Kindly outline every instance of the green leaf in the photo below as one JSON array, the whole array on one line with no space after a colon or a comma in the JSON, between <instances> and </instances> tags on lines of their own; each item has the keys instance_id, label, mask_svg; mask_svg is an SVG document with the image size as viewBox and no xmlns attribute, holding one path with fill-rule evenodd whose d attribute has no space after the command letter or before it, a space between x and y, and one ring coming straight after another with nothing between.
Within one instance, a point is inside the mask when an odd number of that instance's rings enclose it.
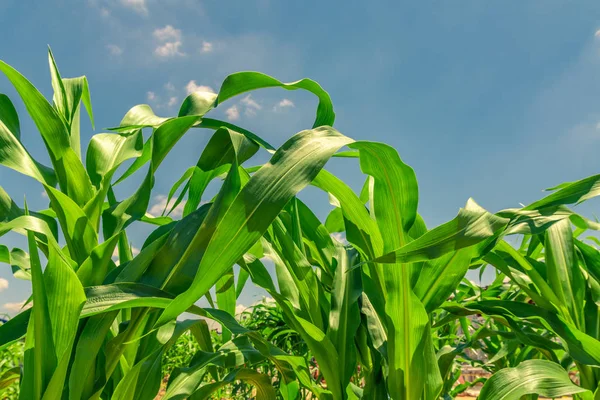
<instances>
[{"instance_id":1,"label":"green leaf","mask_svg":"<svg viewBox=\"0 0 600 400\"><path fill-rule=\"evenodd\" d=\"M57 359L55 346L53 340L53 329L51 319L47 292L38 251L36 247L34 233L28 230L27 235L29 246L29 251L31 258L31 263L33 300L35 305L28 328L28 333L33 339L33 347L32 351L34 363L35 364L31 365L33 374L33 393L35 400L41 399L57 366Z\"/></svg>"},{"instance_id":2,"label":"green leaf","mask_svg":"<svg viewBox=\"0 0 600 400\"><path fill-rule=\"evenodd\" d=\"M20 141L19 122L14 107L7 96L0 93L0 164L33 178L43 183L53 186L56 184L56 178L53 170L41 164L31 157Z\"/></svg>"},{"instance_id":3,"label":"green leaf","mask_svg":"<svg viewBox=\"0 0 600 400\"><path fill-rule=\"evenodd\" d=\"M0 376L0 394L2 394L4 390L14 383L20 379L21 367L17 366L4 371Z\"/></svg>"},{"instance_id":4,"label":"green leaf","mask_svg":"<svg viewBox=\"0 0 600 400\"><path fill-rule=\"evenodd\" d=\"M335 115L329 94L316 82L307 78L294 82L288 83L284 83L267 75L257 72L240 72L229 75L224 81L219 91L215 106L216 106L233 97L246 92L263 88L276 87L280 87L287 90L292 90L301 89L306 90L314 94L318 97L319 101L316 118L312 128L323 126L333 126Z\"/></svg>"},{"instance_id":5,"label":"green leaf","mask_svg":"<svg viewBox=\"0 0 600 400\"><path fill-rule=\"evenodd\" d=\"M546 263L548 279L551 287L553 291L561 302L569 311L569 316L574 322L576 326L581 327L583 322L582 307L580 306L584 303L585 291L585 281L576 263L573 241L573 235L569 220L564 220L554 224L546 231L545 237L546 251Z\"/></svg>"},{"instance_id":6,"label":"green leaf","mask_svg":"<svg viewBox=\"0 0 600 400\"><path fill-rule=\"evenodd\" d=\"M167 325L163 326L156 334L160 347L146 356L132 367L119 382L111 398L115 400L151 400L155 398L160 388L162 380L162 376L161 365L163 356L182 334L201 322L200 320L186 320L171 324L174 326Z\"/></svg>"},{"instance_id":7,"label":"green leaf","mask_svg":"<svg viewBox=\"0 0 600 400\"><path fill-rule=\"evenodd\" d=\"M218 308L230 314L235 316L236 312L236 298L233 268L231 270L223 274L221 278L217 281L215 289ZM223 329L222 334L223 341L228 341L231 339L231 335L229 331Z\"/></svg>"},{"instance_id":8,"label":"green leaf","mask_svg":"<svg viewBox=\"0 0 600 400\"><path fill-rule=\"evenodd\" d=\"M86 167L92 184L98 188L105 176L114 173L115 169L128 159L140 156L142 152L143 144L143 137L140 130L137 130L132 133L124 134L114 133L106 133L98 134L93 136L88 147L86 159Z\"/></svg>"},{"instance_id":9,"label":"green leaf","mask_svg":"<svg viewBox=\"0 0 600 400\"><path fill-rule=\"evenodd\" d=\"M478 398L482 400L520 400L524 395L533 394L554 398L581 393L585 393L592 394L589 390L579 387L572 383L567 373L561 366L549 361L543 360L527 360L512 368L505 368L495 373L492 377L487 380L482 389ZM588 397L591 400L592 396Z\"/></svg>"},{"instance_id":10,"label":"green leaf","mask_svg":"<svg viewBox=\"0 0 600 400\"><path fill-rule=\"evenodd\" d=\"M81 265L77 270L77 275L81 283L84 287L89 286L101 285L110 271L115 267L112 256L119 239L119 233L94 248L91 252L89 256Z\"/></svg>"},{"instance_id":11,"label":"green leaf","mask_svg":"<svg viewBox=\"0 0 600 400\"><path fill-rule=\"evenodd\" d=\"M106 336L119 311L112 312L94 316L88 319L85 322L74 351L74 358L73 363L69 377L69 399L89 398L92 395L94 382L96 358L106 338Z\"/></svg>"},{"instance_id":12,"label":"green leaf","mask_svg":"<svg viewBox=\"0 0 600 400\"><path fill-rule=\"evenodd\" d=\"M17 112L14 106L9 97L4 94L0 94L0 119L3 123L9 132L18 140L20 140L20 124Z\"/></svg>"},{"instance_id":13,"label":"green leaf","mask_svg":"<svg viewBox=\"0 0 600 400\"><path fill-rule=\"evenodd\" d=\"M199 116L203 116L214 107L214 103L218 95L212 92L201 91L197 91L188 95L184 100L180 108L178 115L179 117L192 115Z\"/></svg>"},{"instance_id":14,"label":"green leaf","mask_svg":"<svg viewBox=\"0 0 600 400\"><path fill-rule=\"evenodd\" d=\"M71 357L71 352L77 332L79 322L80 312L86 299L83 288L71 266L70 261L62 252L57 243L52 240L49 247L49 253L48 264L44 272L44 280L48 303L53 340L57 361L57 367L53 372L52 377L44 394L44 399L56 399L61 397L63 390ZM38 303L34 303L34 313ZM37 329L38 325L33 328Z\"/></svg>"},{"instance_id":15,"label":"green leaf","mask_svg":"<svg viewBox=\"0 0 600 400\"><path fill-rule=\"evenodd\" d=\"M328 126L301 132L290 139L276 152L269 163L256 172L237 196L218 224L205 251L190 289L179 295L161 316L157 324L163 324L172 319L206 293L220 277L222 273L232 266L256 242L287 203L295 194L312 181L332 154L352 141ZM195 243L204 243L195 238L179 263L183 264L196 259L190 256L200 249L195 248ZM199 236L204 233L200 229Z\"/></svg>"},{"instance_id":16,"label":"green leaf","mask_svg":"<svg viewBox=\"0 0 600 400\"><path fill-rule=\"evenodd\" d=\"M351 243L359 248L370 258L374 258L383 253L383 241L376 223L371 217L367 209L357 195L342 181L326 170L322 170L313 181L312 184L333 196L338 201L341 206L344 218L353 223L356 227L361 240L353 240L352 235L348 232L347 238Z\"/></svg>"},{"instance_id":17,"label":"green leaf","mask_svg":"<svg viewBox=\"0 0 600 400\"><path fill-rule=\"evenodd\" d=\"M406 234L414 224L417 215L418 191L416 176L412 168L402 162L396 150L385 144L369 142L357 142L348 146L360 151L360 162L361 170L374 178L374 190L381 195L374 206L377 217L377 222L382 233L396 232L391 236L385 236L384 253L404 245L407 241Z\"/></svg>"},{"instance_id":18,"label":"green leaf","mask_svg":"<svg viewBox=\"0 0 600 400\"><path fill-rule=\"evenodd\" d=\"M92 198L87 202L83 208L91 223L97 230L100 223L100 217L102 213L105 199L111 187L112 176L123 162L131 158L140 156L142 154L143 142L143 137L140 129L129 134L99 134L93 136L88 147L86 159L86 167L92 184L98 189Z\"/></svg>"},{"instance_id":19,"label":"green leaf","mask_svg":"<svg viewBox=\"0 0 600 400\"><path fill-rule=\"evenodd\" d=\"M510 324L511 321L517 321L520 319L526 319L542 325L543 327L556 333L561 339L569 353L575 360L588 365L600 366L600 341L592 337L581 331L575 326L560 316L536 306L529 304L512 301L498 300L486 300L477 302L464 304L464 309L473 311L469 313L482 313L493 316L499 316L505 318L513 329L518 329L517 324ZM444 306L443 308L454 311L455 306L448 307Z\"/></svg>"},{"instance_id":20,"label":"green leaf","mask_svg":"<svg viewBox=\"0 0 600 400\"><path fill-rule=\"evenodd\" d=\"M80 103L83 102L91 121L92 127L94 127L94 121L88 82L85 76L74 78L70 78L62 79L51 50L49 49L48 55L54 93L54 105L62 116L68 127L70 137L71 147L80 159L81 158L79 121L80 117Z\"/></svg>"},{"instance_id":21,"label":"green leaf","mask_svg":"<svg viewBox=\"0 0 600 400\"><path fill-rule=\"evenodd\" d=\"M575 182L572 182L565 185L561 185L561 189L531 204L524 208L526 210L534 210L546 207L568 204L577 204L597 196L600 195L600 175L595 175Z\"/></svg>"},{"instance_id":22,"label":"green leaf","mask_svg":"<svg viewBox=\"0 0 600 400\"><path fill-rule=\"evenodd\" d=\"M1 325L0 326L0 349L17 340L24 336L27 330L27 327L30 321L31 309L27 309L22 311L18 314Z\"/></svg>"},{"instance_id":23,"label":"green leaf","mask_svg":"<svg viewBox=\"0 0 600 400\"><path fill-rule=\"evenodd\" d=\"M28 80L12 67L0 60L0 69L7 77L11 82L23 100L28 111L43 137L46 145L55 159L60 159L63 155L66 149L70 148L70 142L68 133L62 119L42 95Z\"/></svg>"},{"instance_id":24,"label":"green leaf","mask_svg":"<svg viewBox=\"0 0 600 400\"><path fill-rule=\"evenodd\" d=\"M149 161L151 161L152 171L155 172L171 149L181 138L199 119L199 117L193 116L185 116L164 121L153 133L150 139L144 145L143 152L117 181L117 183L123 180L131 175Z\"/></svg>"},{"instance_id":25,"label":"green leaf","mask_svg":"<svg viewBox=\"0 0 600 400\"><path fill-rule=\"evenodd\" d=\"M245 129L231 123L214 119L207 118L203 118L201 122L195 127L198 128L203 128L216 130L220 128L226 128L232 131L236 132L245 136L250 140L258 144L264 148L271 153L275 153L275 148L257 135Z\"/></svg>"},{"instance_id":26,"label":"green leaf","mask_svg":"<svg viewBox=\"0 0 600 400\"><path fill-rule=\"evenodd\" d=\"M60 186L77 204L82 205L91 197L92 193L91 185L79 158L70 146L70 138L68 130L63 119L34 86L16 70L0 60L0 69L11 82L21 97L30 115L41 134L48 149Z\"/></svg>"},{"instance_id":27,"label":"green leaf","mask_svg":"<svg viewBox=\"0 0 600 400\"><path fill-rule=\"evenodd\" d=\"M98 238L95 230L90 224L90 222L83 211L71 198L59 191L49 186L45 186L49 198L53 209L56 213L62 229L71 257L79 264L83 263L98 243Z\"/></svg>"},{"instance_id":28,"label":"green leaf","mask_svg":"<svg viewBox=\"0 0 600 400\"><path fill-rule=\"evenodd\" d=\"M358 301L362 290L359 270L349 271L352 257L356 255L356 251L349 251L340 247L337 256L338 264L335 271L328 325L327 335L338 352L342 382L349 382L356 369L357 361L357 352L355 344L355 339L360 321L360 315Z\"/></svg>"},{"instance_id":29,"label":"green leaf","mask_svg":"<svg viewBox=\"0 0 600 400\"><path fill-rule=\"evenodd\" d=\"M458 215L455 219L430 230L417 239L394 251L372 260L372 262L387 263L412 262L435 259L447 253L477 244L500 235L509 222L507 219L496 216L486 211L470 199L465 208L461 208Z\"/></svg>"},{"instance_id":30,"label":"green leaf","mask_svg":"<svg viewBox=\"0 0 600 400\"><path fill-rule=\"evenodd\" d=\"M200 351L196 353L190 363L189 367L181 368L177 368L170 377L165 395L165 399L180 399L187 398L198 389L199 385L203 382L206 371L214 365L224 368L235 368L243 366L246 363L261 361L262 357L251 345L247 337L238 337L230 341L225 343L215 352L210 352ZM224 387L227 383L220 379L216 382L223 382Z\"/></svg>"},{"instance_id":31,"label":"green leaf","mask_svg":"<svg viewBox=\"0 0 600 400\"><path fill-rule=\"evenodd\" d=\"M440 306L450 295L456 288L467 272L474 253L471 247L463 249L449 253L441 257L426 263L421 271L417 282L414 288L414 292L421 301L429 314Z\"/></svg>"},{"instance_id":32,"label":"green leaf","mask_svg":"<svg viewBox=\"0 0 600 400\"><path fill-rule=\"evenodd\" d=\"M221 381L204 385L190 396L190 400L200 400L209 399L214 392L220 388L237 380L247 381L257 389L256 400L275 400L276 398L275 390L271 384L271 378L265 374L261 374L251 369L239 369L231 372L221 380Z\"/></svg>"},{"instance_id":33,"label":"green leaf","mask_svg":"<svg viewBox=\"0 0 600 400\"><path fill-rule=\"evenodd\" d=\"M144 104L135 106L128 111L120 123L119 127L126 131L143 127L157 127L169 119L156 116L150 106ZM113 130L121 130L118 128L113 128Z\"/></svg>"}]
</instances>

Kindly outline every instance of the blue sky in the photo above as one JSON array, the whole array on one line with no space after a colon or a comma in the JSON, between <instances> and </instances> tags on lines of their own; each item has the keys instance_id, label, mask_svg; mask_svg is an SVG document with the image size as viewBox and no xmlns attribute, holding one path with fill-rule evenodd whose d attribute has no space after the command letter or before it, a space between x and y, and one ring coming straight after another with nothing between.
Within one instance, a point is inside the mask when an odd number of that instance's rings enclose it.
<instances>
[{"instance_id":1,"label":"blue sky","mask_svg":"<svg viewBox=\"0 0 600 400\"><path fill-rule=\"evenodd\" d=\"M45 46L51 45L63 77L88 75L97 127L94 133L86 121L81 128L84 142L104 128L117 125L126 111L136 104L149 103L159 115L174 115L187 92L195 86L208 86L216 91L227 74L242 70L259 70L286 82L308 77L317 80L332 95L337 115L336 128L352 138L382 141L394 146L416 171L420 187L420 211L431 228L453 217L470 196L491 212L539 199L545 187L599 173L600 161L597 154L600 142L600 2L524 1L399 2L395 1L296 2L267 0L241 1L143 0L59 0L31 3L18 0L0 1L0 58L20 70L50 99L51 91ZM272 89L259 91L223 104L214 113L220 118L234 120L276 145L312 124L316 102L309 94ZM173 182L196 160L210 132L193 130L176 146L157 176L154 204L159 204ZM19 204L25 193L31 208L46 208L39 184L2 167L0 183ZM30 293L29 282L15 281L8 268L0 268L0 312L10 311ZM41 140L12 87L0 76L0 91L11 96L21 114L24 145L40 160L46 160ZM364 180L354 160L335 160L326 167L358 190ZM328 210L327 197L310 188L301 195L323 218ZM140 247L150 228L141 225L130 230L133 243ZM23 238L8 234L1 242L13 246L23 246ZM598 203L591 201L579 210L591 217ZM249 302L256 293L249 289L242 300ZM132 185L118 189L123 197L132 189Z\"/></svg>"}]
</instances>

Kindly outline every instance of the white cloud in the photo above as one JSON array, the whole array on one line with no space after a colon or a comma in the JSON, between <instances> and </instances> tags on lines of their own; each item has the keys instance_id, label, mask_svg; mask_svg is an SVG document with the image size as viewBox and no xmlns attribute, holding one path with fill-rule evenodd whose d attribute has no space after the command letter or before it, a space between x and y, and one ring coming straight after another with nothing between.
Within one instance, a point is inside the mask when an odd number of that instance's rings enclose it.
<instances>
[{"instance_id":1,"label":"white cloud","mask_svg":"<svg viewBox=\"0 0 600 400\"><path fill-rule=\"evenodd\" d=\"M251 96L250 94L249 94L240 101L245 107L245 114L249 117L253 117L256 115L257 111L258 110L262 109L262 106L255 101Z\"/></svg>"},{"instance_id":2,"label":"white cloud","mask_svg":"<svg viewBox=\"0 0 600 400\"><path fill-rule=\"evenodd\" d=\"M147 99L150 101L156 100L157 97L155 93L151 91L148 91L147 94Z\"/></svg>"},{"instance_id":3,"label":"white cloud","mask_svg":"<svg viewBox=\"0 0 600 400\"><path fill-rule=\"evenodd\" d=\"M173 198L167 203L167 196L163 195L158 195L154 197L154 202L148 211L149 214L155 217L161 215L166 205L166 212L169 212L175 203L177 199ZM180 218L183 214L185 204L185 200L177 205L169 215L174 218Z\"/></svg>"},{"instance_id":4,"label":"white cloud","mask_svg":"<svg viewBox=\"0 0 600 400\"><path fill-rule=\"evenodd\" d=\"M167 91L175 91L176 89L174 85L170 82L169 82L164 86Z\"/></svg>"},{"instance_id":5,"label":"white cloud","mask_svg":"<svg viewBox=\"0 0 600 400\"><path fill-rule=\"evenodd\" d=\"M48 197L48 195L46 191L42 191L41 194L42 197L47 199Z\"/></svg>"},{"instance_id":6,"label":"white cloud","mask_svg":"<svg viewBox=\"0 0 600 400\"><path fill-rule=\"evenodd\" d=\"M179 56L186 56L179 48L183 45L179 40L175 42L167 42L164 44L159 46L155 48L154 54L159 57L165 58Z\"/></svg>"},{"instance_id":7,"label":"white cloud","mask_svg":"<svg viewBox=\"0 0 600 400\"><path fill-rule=\"evenodd\" d=\"M102 7L101 9L100 7L100 15L105 18L109 17L110 15L110 11L106 8Z\"/></svg>"},{"instance_id":8,"label":"white cloud","mask_svg":"<svg viewBox=\"0 0 600 400\"><path fill-rule=\"evenodd\" d=\"M126 7L131 9L141 15L148 15L148 9L146 4L146 0L121 0L121 4Z\"/></svg>"},{"instance_id":9,"label":"white cloud","mask_svg":"<svg viewBox=\"0 0 600 400\"><path fill-rule=\"evenodd\" d=\"M284 108L290 108L295 107L295 104L290 100L285 98L283 99L273 107L273 111L276 112Z\"/></svg>"},{"instance_id":10,"label":"white cloud","mask_svg":"<svg viewBox=\"0 0 600 400\"><path fill-rule=\"evenodd\" d=\"M111 55L118 56L123 54L123 49L120 47L114 44L108 44L106 47Z\"/></svg>"},{"instance_id":11,"label":"white cloud","mask_svg":"<svg viewBox=\"0 0 600 400\"><path fill-rule=\"evenodd\" d=\"M241 100L241 103L245 105L247 107L253 109L258 110L262 109L262 106L259 104L253 99L252 98L250 94L249 94Z\"/></svg>"},{"instance_id":12,"label":"white cloud","mask_svg":"<svg viewBox=\"0 0 600 400\"><path fill-rule=\"evenodd\" d=\"M24 300L25 301L17 302L12 302L6 303L3 305L3 309L8 312L15 313L22 311L22 309L26 309L31 307L32 303L30 302L27 306L23 307L26 301Z\"/></svg>"},{"instance_id":13,"label":"white cloud","mask_svg":"<svg viewBox=\"0 0 600 400\"><path fill-rule=\"evenodd\" d=\"M190 80L192 81L189 81L185 88L188 95L189 94L190 94L197 91L201 91L215 93L213 89L211 87L202 85L197 85L196 81L194 80Z\"/></svg>"},{"instance_id":14,"label":"white cloud","mask_svg":"<svg viewBox=\"0 0 600 400\"><path fill-rule=\"evenodd\" d=\"M600 38L600 30L597 30L595 33L595 37L598 38Z\"/></svg>"},{"instance_id":15,"label":"white cloud","mask_svg":"<svg viewBox=\"0 0 600 400\"><path fill-rule=\"evenodd\" d=\"M291 100L287 99L283 99L279 102L278 106L283 108L286 107L295 107L295 105Z\"/></svg>"},{"instance_id":16,"label":"white cloud","mask_svg":"<svg viewBox=\"0 0 600 400\"><path fill-rule=\"evenodd\" d=\"M167 25L163 28L158 28L154 30L153 35L155 38L162 42L173 41L181 41L182 37L182 33L180 29L176 29L171 25Z\"/></svg>"},{"instance_id":17,"label":"white cloud","mask_svg":"<svg viewBox=\"0 0 600 400\"><path fill-rule=\"evenodd\" d=\"M0 278L0 292L1 292L9 287L9 284L8 280L4 279L5 278Z\"/></svg>"},{"instance_id":18,"label":"white cloud","mask_svg":"<svg viewBox=\"0 0 600 400\"><path fill-rule=\"evenodd\" d=\"M162 44L155 48L154 55L164 58L178 56L183 56L186 54L179 49L182 47L182 31L173 27L172 25L167 25L163 28L158 28L154 30L153 35Z\"/></svg>"},{"instance_id":19,"label":"white cloud","mask_svg":"<svg viewBox=\"0 0 600 400\"><path fill-rule=\"evenodd\" d=\"M237 106L234 105L226 110L226 113L228 120L233 121L238 120L239 118L239 111L237 107Z\"/></svg>"},{"instance_id":20,"label":"white cloud","mask_svg":"<svg viewBox=\"0 0 600 400\"><path fill-rule=\"evenodd\" d=\"M172 107L173 106L178 102L178 98L176 97L170 97L170 98L167 104L168 107Z\"/></svg>"},{"instance_id":21,"label":"white cloud","mask_svg":"<svg viewBox=\"0 0 600 400\"><path fill-rule=\"evenodd\" d=\"M213 45L211 42L203 41L201 51L203 53L207 53L212 51L213 49Z\"/></svg>"}]
</instances>

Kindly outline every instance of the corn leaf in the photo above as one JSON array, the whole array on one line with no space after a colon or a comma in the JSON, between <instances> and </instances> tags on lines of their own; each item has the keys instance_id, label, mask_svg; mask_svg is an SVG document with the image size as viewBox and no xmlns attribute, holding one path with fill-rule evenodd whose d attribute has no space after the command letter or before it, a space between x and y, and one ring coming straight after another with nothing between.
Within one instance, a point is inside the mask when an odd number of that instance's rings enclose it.
<instances>
[{"instance_id":1,"label":"corn leaf","mask_svg":"<svg viewBox=\"0 0 600 400\"><path fill-rule=\"evenodd\" d=\"M512 368L506 368L501 370L488 379L482 388L478 398L482 400L519 400L524 396L530 394L545 396L555 398L575 394L587 393L586 398L592 400L591 392L572 383L567 373L561 366L546 360L527 360Z\"/></svg>"}]
</instances>

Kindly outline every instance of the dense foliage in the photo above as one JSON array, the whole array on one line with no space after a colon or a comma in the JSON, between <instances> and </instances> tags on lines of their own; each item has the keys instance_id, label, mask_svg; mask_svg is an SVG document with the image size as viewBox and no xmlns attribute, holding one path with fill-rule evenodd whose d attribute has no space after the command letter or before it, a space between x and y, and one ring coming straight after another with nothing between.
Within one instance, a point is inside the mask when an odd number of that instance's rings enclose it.
<instances>
[{"instance_id":1,"label":"dense foliage","mask_svg":"<svg viewBox=\"0 0 600 400\"><path fill-rule=\"evenodd\" d=\"M599 226L566 207L600 194L600 175L560 185L548 196L525 207L490 213L470 199L453 220L429 230L418 212L418 186L415 173L388 144L353 140L332 128L335 115L329 94L309 78L288 84L254 71L227 76L218 93L194 92L185 99L176 118L157 117L148 105L134 106L110 133L95 134L83 152L80 139L81 103L94 124L87 78L62 78L50 52L49 57L54 97L51 103L21 74L2 61L0 70L14 86L43 139L51 166L36 161L22 144L19 118L9 97L0 94L0 163L40 182L49 197L49 208L35 211L17 203L0 187L0 235L13 231L27 236L28 249L0 247L0 261L10 264L17 279L30 279L33 291L28 307L0 327L0 348L23 344L24 364L12 366L0 385L20 379L20 399L154 399L167 373L166 399L201 399L219 396L296 399L449 399L469 385L458 381L462 364L476 365L493 373L481 390L480 399L516 399L533 394L555 397L568 394L592 400L600 381L600 254L593 239L584 241L584 232ZM278 149L246 129L205 116L213 109L236 95L267 87L310 91L319 99L314 126L291 137ZM161 217L147 214L155 175L169 151L186 132L202 128L213 135L193 166L175 183L169 195L171 205ZM248 279L269 293L277 307L255 307L253 317L240 322L234 318L237 299ZM331 157L346 157L359 164L366 183L359 194L323 167ZM296 195L309 184L327 193L334 208L323 222ZM133 223L156 226L135 258L126 231ZM484 290L464 279L468 269L495 268L496 281ZM113 189L139 171L145 177L129 196L119 200ZM270 162L257 166L249 164L258 151L270 152ZM170 218L170 210L185 200L182 219ZM221 324L222 334L211 332L205 318ZM175 369L167 365L182 354L177 349L188 349L191 357L181 356ZM266 258L275 265L275 277L269 274L263 262ZM203 309L194 303L206 296L212 307ZM219 184L215 197L207 196L208 184ZM511 246L505 239L511 234L520 244ZM179 319L186 312L197 317ZM120 259L111 259L116 248Z\"/></svg>"}]
</instances>

